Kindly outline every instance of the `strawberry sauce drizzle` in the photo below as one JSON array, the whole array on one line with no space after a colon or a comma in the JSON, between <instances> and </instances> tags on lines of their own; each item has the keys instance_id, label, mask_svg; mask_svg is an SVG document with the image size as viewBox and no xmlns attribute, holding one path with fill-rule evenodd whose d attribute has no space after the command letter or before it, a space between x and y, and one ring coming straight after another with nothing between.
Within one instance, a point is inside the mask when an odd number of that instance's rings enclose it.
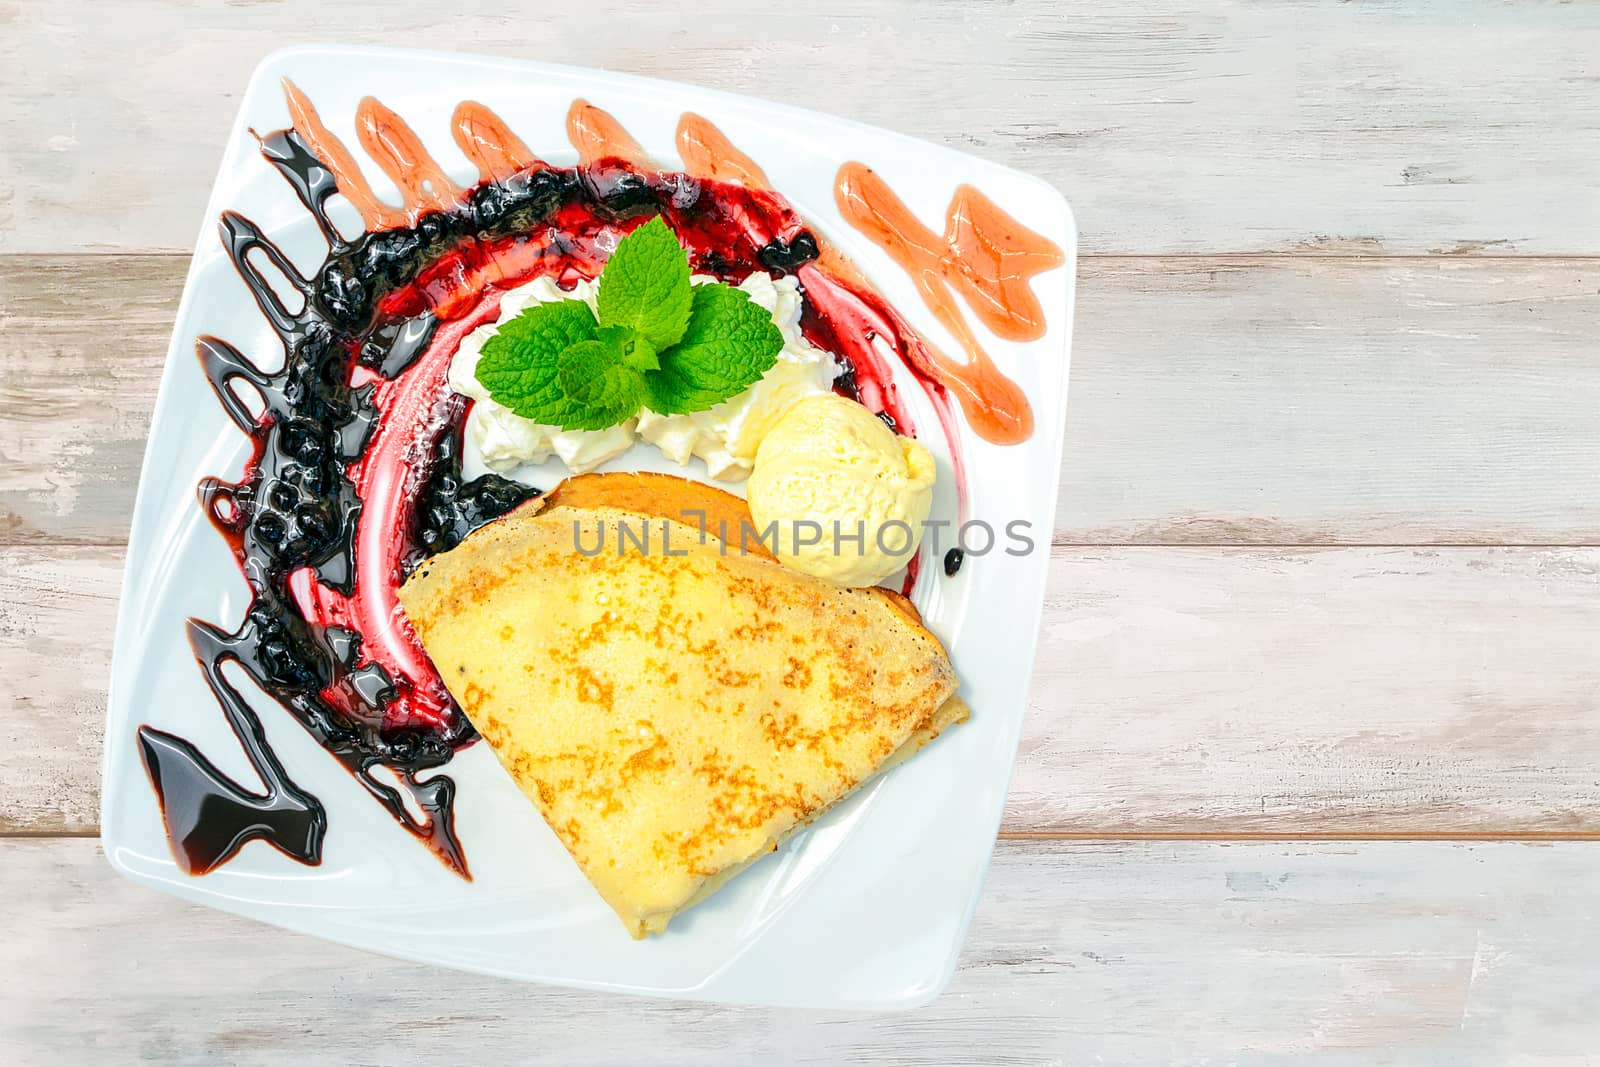
<instances>
[{"instance_id":1,"label":"strawberry sauce drizzle","mask_svg":"<svg viewBox=\"0 0 1600 1067\"><path fill-rule=\"evenodd\" d=\"M345 472L362 506L354 537L354 564L358 580L349 594L317 580L313 569L305 566L289 574L289 586L301 616L319 626L342 627L362 635L362 664L379 664L395 685L395 696L383 709L383 730L457 728L460 713L423 650L397 600L397 590L416 558L416 539L411 518L438 441L460 423L466 404L445 384L449 363L465 334L498 316L500 292L491 289L472 312L436 330L427 351L398 379L374 379L370 399L377 412L376 428L364 452ZM359 716L366 710L360 693L353 690L346 674L320 690L323 698L346 715Z\"/></svg>"}]
</instances>

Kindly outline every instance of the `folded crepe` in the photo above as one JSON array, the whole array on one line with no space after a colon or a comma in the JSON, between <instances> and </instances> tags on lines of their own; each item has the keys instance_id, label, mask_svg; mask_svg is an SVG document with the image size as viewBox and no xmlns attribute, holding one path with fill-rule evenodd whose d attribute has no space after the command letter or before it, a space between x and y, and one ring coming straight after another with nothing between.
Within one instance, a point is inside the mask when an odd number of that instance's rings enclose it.
<instances>
[{"instance_id":1,"label":"folded crepe","mask_svg":"<svg viewBox=\"0 0 1600 1067\"><path fill-rule=\"evenodd\" d=\"M743 501L720 490L666 475L605 474L576 477L422 565L400 590L400 602L453 697L634 937L664 931L669 921L873 776L968 716L950 660L908 600L888 590L841 588L787 569L751 540L741 555L738 529L750 520Z\"/></svg>"}]
</instances>

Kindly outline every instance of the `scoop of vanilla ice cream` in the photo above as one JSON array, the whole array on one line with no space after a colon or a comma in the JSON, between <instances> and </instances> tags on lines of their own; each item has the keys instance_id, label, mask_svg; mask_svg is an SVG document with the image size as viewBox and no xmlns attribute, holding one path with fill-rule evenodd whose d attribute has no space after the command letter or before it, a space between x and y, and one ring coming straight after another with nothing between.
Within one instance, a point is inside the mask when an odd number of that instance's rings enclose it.
<instances>
[{"instance_id":1,"label":"scoop of vanilla ice cream","mask_svg":"<svg viewBox=\"0 0 1600 1067\"><path fill-rule=\"evenodd\" d=\"M775 280L758 271L737 286L770 313L785 342L774 366L750 389L709 410L685 415L661 415L645 410L623 424L599 431L569 431L533 422L494 402L475 376L483 345L504 325L532 304L578 298L595 308L599 284L584 280L567 292L548 278L536 279L505 294L497 321L477 328L465 337L447 372L451 389L475 400L464 429L489 468L502 474L526 462L541 462L556 454L574 474L588 472L627 450L638 434L683 467L699 455L713 478L736 481L749 475L760 440L790 406L802 397L830 392L840 369L831 355L809 344L800 332L801 299L796 279L787 277ZM712 276L696 275L690 281L700 285L717 280Z\"/></svg>"},{"instance_id":2,"label":"scoop of vanilla ice cream","mask_svg":"<svg viewBox=\"0 0 1600 1067\"><path fill-rule=\"evenodd\" d=\"M916 551L931 507L936 460L922 443L897 435L861 404L831 393L802 399L790 407L760 443L747 487L749 507L758 532L776 523L777 545L774 554L783 562L802 572L849 586L872 586L900 569Z\"/></svg>"}]
</instances>

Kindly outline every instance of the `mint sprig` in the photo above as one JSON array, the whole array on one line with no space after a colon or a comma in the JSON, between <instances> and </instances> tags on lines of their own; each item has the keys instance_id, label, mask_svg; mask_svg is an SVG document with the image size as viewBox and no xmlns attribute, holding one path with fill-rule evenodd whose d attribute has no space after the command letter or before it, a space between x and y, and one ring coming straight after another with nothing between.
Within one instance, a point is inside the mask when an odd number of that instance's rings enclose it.
<instances>
[{"instance_id":1,"label":"mint sprig","mask_svg":"<svg viewBox=\"0 0 1600 1067\"><path fill-rule=\"evenodd\" d=\"M503 326L484 344L475 375L494 401L533 421L567 430L599 430L622 423L645 407L662 415L685 414L707 409L733 397L757 382L775 363L783 338L768 314L743 291L722 283L691 285L687 255L665 223L657 216L622 239L601 272L597 297L598 318L585 302L573 299L533 305Z\"/></svg>"}]
</instances>

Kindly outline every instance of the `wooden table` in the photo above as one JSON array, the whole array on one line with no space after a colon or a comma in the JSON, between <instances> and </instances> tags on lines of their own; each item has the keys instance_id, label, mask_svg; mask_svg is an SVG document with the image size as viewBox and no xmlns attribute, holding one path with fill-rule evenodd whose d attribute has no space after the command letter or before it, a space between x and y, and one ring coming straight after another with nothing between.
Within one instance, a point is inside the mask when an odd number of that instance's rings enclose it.
<instances>
[{"instance_id":1,"label":"wooden table","mask_svg":"<svg viewBox=\"0 0 1600 1067\"><path fill-rule=\"evenodd\" d=\"M554 1062L966 1061L1419 1063L1588 1062L1600 1039L1600 653L1600 10L1590 6L1476 2L1055 5L1044 0L924 4L903 0L671 4L351 3L19 0L0 5L0 869L0 1062L151 1059L169 1062L549 1058ZM95 842L99 753L118 574L155 385L201 208L248 68L274 46L333 39L475 50L667 76L857 117L1035 171L1067 192L1084 230L1072 403L1039 666L1002 841L960 972L947 995L917 1014L876 1017L689 1006L511 985L371 957L184 905L114 879Z\"/></svg>"}]
</instances>

